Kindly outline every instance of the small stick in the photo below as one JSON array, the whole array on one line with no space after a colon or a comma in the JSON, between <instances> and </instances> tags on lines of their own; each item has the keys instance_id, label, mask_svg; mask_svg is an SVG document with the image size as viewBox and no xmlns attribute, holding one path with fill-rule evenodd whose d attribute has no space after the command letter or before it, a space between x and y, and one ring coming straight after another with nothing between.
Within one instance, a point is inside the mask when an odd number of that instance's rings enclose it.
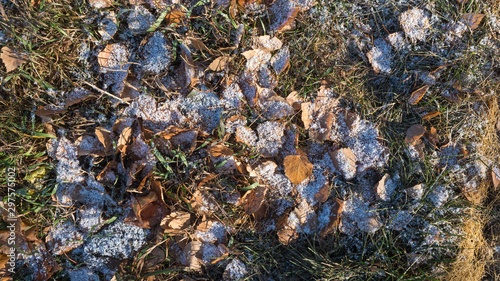
<instances>
[{"instance_id":1,"label":"small stick","mask_svg":"<svg viewBox=\"0 0 500 281\"><path fill-rule=\"evenodd\" d=\"M130 103L112 94L97 87L85 81L82 82L84 83L96 90L103 94L107 95L114 98L118 99L121 102L130 105Z\"/></svg>"}]
</instances>

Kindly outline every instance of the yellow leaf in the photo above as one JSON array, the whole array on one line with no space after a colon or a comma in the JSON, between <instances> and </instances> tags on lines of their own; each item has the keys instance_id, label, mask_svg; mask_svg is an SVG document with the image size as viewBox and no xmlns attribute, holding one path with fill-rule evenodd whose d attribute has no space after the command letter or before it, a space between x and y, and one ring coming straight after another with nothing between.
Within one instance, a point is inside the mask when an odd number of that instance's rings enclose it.
<instances>
[{"instance_id":1,"label":"yellow leaf","mask_svg":"<svg viewBox=\"0 0 500 281\"><path fill-rule=\"evenodd\" d=\"M291 155L286 157L284 161L285 173L288 178L292 181L292 183L296 185L301 183L301 182L309 177L312 173L313 165L309 161L307 157L302 155Z\"/></svg>"}]
</instances>

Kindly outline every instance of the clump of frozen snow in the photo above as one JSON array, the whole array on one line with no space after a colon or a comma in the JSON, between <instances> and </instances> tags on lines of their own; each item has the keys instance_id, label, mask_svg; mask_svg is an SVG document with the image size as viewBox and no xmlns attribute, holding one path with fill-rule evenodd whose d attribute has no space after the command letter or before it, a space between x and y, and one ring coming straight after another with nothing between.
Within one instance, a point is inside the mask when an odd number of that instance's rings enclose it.
<instances>
[{"instance_id":1,"label":"clump of frozen snow","mask_svg":"<svg viewBox=\"0 0 500 281\"><path fill-rule=\"evenodd\" d=\"M163 71L167 70L170 65L172 61L172 54L171 47L167 43L165 36L160 32L155 32L148 40L144 47L144 51L143 70L147 73L151 73L158 74Z\"/></svg>"},{"instance_id":2,"label":"clump of frozen snow","mask_svg":"<svg viewBox=\"0 0 500 281\"><path fill-rule=\"evenodd\" d=\"M223 276L224 280L238 280L244 278L247 274L247 270L245 264L240 261L239 259L235 258L226 266Z\"/></svg>"},{"instance_id":3,"label":"clump of frozen snow","mask_svg":"<svg viewBox=\"0 0 500 281\"><path fill-rule=\"evenodd\" d=\"M328 184L328 180L325 174L326 172L324 168L318 165L313 165L312 175L301 183L296 186L296 189L300 196L305 199L311 204L316 203L315 196L319 192L321 188Z\"/></svg>"},{"instance_id":4,"label":"clump of frozen snow","mask_svg":"<svg viewBox=\"0 0 500 281\"><path fill-rule=\"evenodd\" d=\"M418 8L413 8L402 13L399 18L402 27L407 37L410 38L413 43L417 41L425 41L427 34L427 32L430 26L430 22L429 18L425 15L424 11Z\"/></svg>"},{"instance_id":5,"label":"clump of frozen snow","mask_svg":"<svg viewBox=\"0 0 500 281\"><path fill-rule=\"evenodd\" d=\"M158 106L156 100L151 96L143 94L131 103L124 113L126 115L140 117L144 122L145 126L155 131L162 131L171 125L180 126L185 122L185 116L180 112L181 102L176 99L166 101Z\"/></svg>"},{"instance_id":6,"label":"clump of frozen snow","mask_svg":"<svg viewBox=\"0 0 500 281\"><path fill-rule=\"evenodd\" d=\"M211 91L205 88L201 90L193 90L183 101L181 106L182 112L186 112L185 116L193 128L199 128L209 134L219 126L223 110L223 102Z\"/></svg>"},{"instance_id":7,"label":"clump of frozen snow","mask_svg":"<svg viewBox=\"0 0 500 281\"><path fill-rule=\"evenodd\" d=\"M155 18L147 9L142 6L138 5L136 5L132 11L129 14L127 18L128 25L129 29L133 31L135 33L143 32L150 28L153 23L155 22Z\"/></svg>"},{"instance_id":8,"label":"clump of frozen snow","mask_svg":"<svg viewBox=\"0 0 500 281\"><path fill-rule=\"evenodd\" d=\"M218 221L213 221L210 226L208 230L204 231L199 231L199 230L195 232L195 238L204 243L223 243L226 239L226 234L228 231L227 227L222 223Z\"/></svg>"},{"instance_id":9,"label":"clump of frozen snow","mask_svg":"<svg viewBox=\"0 0 500 281\"><path fill-rule=\"evenodd\" d=\"M390 44L395 50L399 50L403 48L405 44L404 32L396 32L394 33L392 33L387 36L387 39Z\"/></svg>"},{"instance_id":10,"label":"clump of frozen snow","mask_svg":"<svg viewBox=\"0 0 500 281\"><path fill-rule=\"evenodd\" d=\"M370 233L376 232L382 225L378 219L378 215L376 211L371 209L368 202L364 202L355 195L354 195L344 202L342 213L342 218L340 227L340 231L348 235L352 235L358 230Z\"/></svg>"},{"instance_id":11,"label":"clump of frozen snow","mask_svg":"<svg viewBox=\"0 0 500 281\"><path fill-rule=\"evenodd\" d=\"M427 198L438 208L442 207L448 200L450 196L450 191L445 187L441 185L438 185L428 196Z\"/></svg>"},{"instance_id":12,"label":"clump of frozen snow","mask_svg":"<svg viewBox=\"0 0 500 281\"><path fill-rule=\"evenodd\" d=\"M244 96L238 84L234 82L233 82L222 92L222 96L221 97L228 103L228 107L236 109L241 107L243 104L244 100Z\"/></svg>"},{"instance_id":13,"label":"clump of frozen snow","mask_svg":"<svg viewBox=\"0 0 500 281\"><path fill-rule=\"evenodd\" d=\"M258 125L257 130L259 136L259 140L256 145L257 149L261 152L263 156L268 157L273 157L277 155L282 146L284 139L284 133L285 129L284 125L280 122L274 121L268 121Z\"/></svg>"},{"instance_id":14,"label":"clump of frozen snow","mask_svg":"<svg viewBox=\"0 0 500 281\"><path fill-rule=\"evenodd\" d=\"M404 227L409 224L413 217L408 210L402 210L398 211L394 214L392 216L389 220L389 224L387 227L390 229L394 230L399 231L403 230Z\"/></svg>"},{"instance_id":15,"label":"clump of frozen snow","mask_svg":"<svg viewBox=\"0 0 500 281\"><path fill-rule=\"evenodd\" d=\"M82 245L84 241L82 240L84 239L83 235L70 221L64 221L52 227L46 239L47 244L52 253L56 255L60 255L71 250L76 248Z\"/></svg>"},{"instance_id":16,"label":"clump of frozen snow","mask_svg":"<svg viewBox=\"0 0 500 281\"><path fill-rule=\"evenodd\" d=\"M256 144L258 139L257 136L253 130L247 127L242 126L237 128L236 133L236 140L242 142L251 147L255 147Z\"/></svg>"},{"instance_id":17,"label":"clump of frozen snow","mask_svg":"<svg viewBox=\"0 0 500 281\"><path fill-rule=\"evenodd\" d=\"M111 11L99 22L99 29L98 31L101 36L103 41L107 41L113 38L114 34L117 32L118 28L117 22L115 17L116 17L115 13Z\"/></svg>"}]
</instances>

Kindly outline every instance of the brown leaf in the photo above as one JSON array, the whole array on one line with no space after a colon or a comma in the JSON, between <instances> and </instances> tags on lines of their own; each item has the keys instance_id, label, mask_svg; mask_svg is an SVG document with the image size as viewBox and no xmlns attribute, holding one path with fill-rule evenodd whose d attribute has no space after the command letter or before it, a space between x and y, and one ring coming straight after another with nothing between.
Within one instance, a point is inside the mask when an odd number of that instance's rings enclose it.
<instances>
[{"instance_id":1,"label":"brown leaf","mask_svg":"<svg viewBox=\"0 0 500 281\"><path fill-rule=\"evenodd\" d=\"M313 166L309 161L307 157L303 155L290 155L285 158L284 161L285 174L291 181L294 185L300 184L304 180L311 176L312 172Z\"/></svg>"},{"instance_id":2,"label":"brown leaf","mask_svg":"<svg viewBox=\"0 0 500 281\"><path fill-rule=\"evenodd\" d=\"M316 193L314 197L315 201L322 203L325 202L328 198L330 194L330 188L328 184L326 182L325 185Z\"/></svg>"},{"instance_id":3,"label":"brown leaf","mask_svg":"<svg viewBox=\"0 0 500 281\"><path fill-rule=\"evenodd\" d=\"M284 228L280 230L277 233L280 243L284 244L282 245L287 245L295 241L298 237L296 230L290 229L286 229Z\"/></svg>"},{"instance_id":4,"label":"brown leaf","mask_svg":"<svg viewBox=\"0 0 500 281\"><path fill-rule=\"evenodd\" d=\"M429 120L434 117L441 115L442 113L437 111L433 111L431 112L427 112L422 115L422 119L425 120Z\"/></svg>"},{"instance_id":5,"label":"brown leaf","mask_svg":"<svg viewBox=\"0 0 500 281\"><path fill-rule=\"evenodd\" d=\"M106 154L108 155L112 154L113 147L111 138L110 136L111 132L107 130L102 127L96 127L95 132L96 135L98 139L104 147L105 149Z\"/></svg>"},{"instance_id":6,"label":"brown leaf","mask_svg":"<svg viewBox=\"0 0 500 281\"><path fill-rule=\"evenodd\" d=\"M375 192L381 200L386 201L390 199L390 194L387 194L387 183L390 179L390 178L389 174L385 174L382 178L374 187Z\"/></svg>"},{"instance_id":7,"label":"brown leaf","mask_svg":"<svg viewBox=\"0 0 500 281\"><path fill-rule=\"evenodd\" d=\"M406 134L405 143L408 144L414 144L428 131L422 125L416 124L409 128Z\"/></svg>"},{"instance_id":8,"label":"brown leaf","mask_svg":"<svg viewBox=\"0 0 500 281\"><path fill-rule=\"evenodd\" d=\"M462 16L462 22L468 26L473 30L479 27L480 24L485 15L486 14L468 13L467 13Z\"/></svg>"},{"instance_id":9,"label":"brown leaf","mask_svg":"<svg viewBox=\"0 0 500 281\"><path fill-rule=\"evenodd\" d=\"M299 96L297 91L293 91L287 96L286 100L290 106L291 106L296 110L300 110L302 105L303 101Z\"/></svg>"},{"instance_id":10,"label":"brown leaf","mask_svg":"<svg viewBox=\"0 0 500 281\"><path fill-rule=\"evenodd\" d=\"M499 172L498 169L497 169L496 173L495 170L492 170L492 179L494 188L497 188L500 184L500 174L496 174Z\"/></svg>"},{"instance_id":11,"label":"brown leaf","mask_svg":"<svg viewBox=\"0 0 500 281\"><path fill-rule=\"evenodd\" d=\"M77 90L70 92L67 96L65 102L65 106L68 107L84 101L92 97L92 92L91 92L87 90Z\"/></svg>"},{"instance_id":12,"label":"brown leaf","mask_svg":"<svg viewBox=\"0 0 500 281\"><path fill-rule=\"evenodd\" d=\"M416 90L412 93L410 98L408 99L408 103L412 105L414 105L418 103L423 97L429 88L430 87L426 85Z\"/></svg>"},{"instance_id":13,"label":"brown leaf","mask_svg":"<svg viewBox=\"0 0 500 281\"><path fill-rule=\"evenodd\" d=\"M122 149L131 142L132 138L132 133L133 131L131 127L127 127L125 128L124 128L119 137L119 139L117 145L117 151L121 151L122 153L126 150Z\"/></svg>"},{"instance_id":14,"label":"brown leaf","mask_svg":"<svg viewBox=\"0 0 500 281\"><path fill-rule=\"evenodd\" d=\"M187 37L187 38L191 43L195 49L202 51L205 51L209 53L213 53L212 52L203 42L200 38L192 37Z\"/></svg>"},{"instance_id":15,"label":"brown leaf","mask_svg":"<svg viewBox=\"0 0 500 281\"><path fill-rule=\"evenodd\" d=\"M301 118L304 124L304 128L307 130L312 122L312 121L310 118L309 110L311 106L311 103L309 102L305 102L301 104L301 108L302 112Z\"/></svg>"},{"instance_id":16,"label":"brown leaf","mask_svg":"<svg viewBox=\"0 0 500 281\"><path fill-rule=\"evenodd\" d=\"M321 207L326 208L331 208L330 214L329 221L325 226L324 228L320 230L321 236L324 237L329 234L335 231L340 221L340 215L342 211L343 205L344 204L342 200L338 199L334 198L336 199L330 200ZM321 219L325 219L327 218L323 218Z\"/></svg>"},{"instance_id":17,"label":"brown leaf","mask_svg":"<svg viewBox=\"0 0 500 281\"><path fill-rule=\"evenodd\" d=\"M113 160L109 162L108 163L106 166L99 174L96 178L98 181L102 181L110 183L110 182L114 182L116 180L116 176L115 173L118 166L118 162L114 160Z\"/></svg>"},{"instance_id":18,"label":"brown leaf","mask_svg":"<svg viewBox=\"0 0 500 281\"><path fill-rule=\"evenodd\" d=\"M435 147L437 144L439 140L439 135L438 137L437 130L433 127L431 127L429 132L428 130L424 135L427 140L428 140L431 145Z\"/></svg>"},{"instance_id":19,"label":"brown leaf","mask_svg":"<svg viewBox=\"0 0 500 281\"><path fill-rule=\"evenodd\" d=\"M196 240L189 243L188 243L184 249L184 253L185 259L182 259L185 261L184 265L195 271L201 271L201 267L202 261L200 258L201 254L201 251L202 243Z\"/></svg>"},{"instance_id":20,"label":"brown leaf","mask_svg":"<svg viewBox=\"0 0 500 281\"><path fill-rule=\"evenodd\" d=\"M217 58L209 65L209 69L213 71L221 71L225 69L227 69L226 68L232 60L232 58L228 56L222 56Z\"/></svg>"},{"instance_id":21,"label":"brown leaf","mask_svg":"<svg viewBox=\"0 0 500 281\"><path fill-rule=\"evenodd\" d=\"M349 180L355 177L356 172L357 164L356 166L357 159L353 152L350 148L344 148L331 152L331 158L336 169L341 172L345 179Z\"/></svg>"},{"instance_id":22,"label":"brown leaf","mask_svg":"<svg viewBox=\"0 0 500 281\"><path fill-rule=\"evenodd\" d=\"M62 114L68 111L63 107L59 106L48 106L42 107L44 106L39 106L36 111L35 114L41 117L51 117L58 114Z\"/></svg>"},{"instance_id":23,"label":"brown leaf","mask_svg":"<svg viewBox=\"0 0 500 281\"><path fill-rule=\"evenodd\" d=\"M212 194L205 191L196 190L193 194L193 195L190 201L189 201L193 209L197 211L200 215L208 215L215 211L218 205L218 204L215 198Z\"/></svg>"},{"instance_id":24,"label":"brown leaf","mask_svg":"<svg viewBox=\"0 0 500 281\"><path fill-rule=\"evenodd\" d=\"M257 217L263 216L267 208L266 199L266 195L268 191L268 188L264 186L257 186L257 187L247 192L240 200L241 204L244 210L248 214L253 214Z\"/></svg>"},{"instance_id":25,"label":"brown leaf","mask_svg":"<svg viewBox=\"0 0 500 281\"><path fill-rule=\"evenodd\" d=\"M133 201L133 209L136 216L139 222L138 226L146 228L151 228L161 222L162 218L166 213L166 209L163 202L161 201L155 192L149 192L147 195L139 197L136 196Z\"/></svg>"},{"instance_id":26,"label":"brown leaf","mask_svg":"<svg viewBox=\"0 0 500 281\"><path fill-rule=\"evenodd\" d=\"M13 70L27 62L26 56L25 55L18 52L17 50L5 46L1 48L1 53L0 58L1 58L6 68L6 71L9 72Z\"/></svg>"},{"instance_id":27,"label":"brown leaf","mask_svg":"<svg viewBox=\"0 0 500 281\"><path fill-rule=\"evenodd\" d=\"M188 212L180 211L175 211L168 215L162 220L160 225L163 230L165 230L165 233L173 233L177 234L180 231L186 228L190 225L190 215Z\"/></svg>"},{"instance_id":28,"label":"brown leaf","mask_svg":"<svg viewBox=\"0 0 500 281\"><path fill-rule=\"evenodd\" d=\"M211 146L208 150L208 153L213 157L218 157L222 156L224 157L231 156L235 153L231 149L223 145L213 145L215 146Z\"/></svg>"}]
</instances>

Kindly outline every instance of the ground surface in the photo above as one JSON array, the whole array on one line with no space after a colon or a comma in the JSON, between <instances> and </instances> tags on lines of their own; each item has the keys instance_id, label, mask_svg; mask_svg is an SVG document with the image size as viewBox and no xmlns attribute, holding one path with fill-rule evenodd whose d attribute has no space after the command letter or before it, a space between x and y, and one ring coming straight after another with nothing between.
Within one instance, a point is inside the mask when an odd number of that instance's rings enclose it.
<instances>
[{"instance_id":1,"label":"ground surface","mask_svg":"<svg viewBox=\"0 0 500 281\"><path fill-rule=\"evenodd\" d=\"M0 93L0 151L2 211L0 271L14 280L487 280L499 279L500 205L497 196L500 181L498 92L500 83L500 3L496 1L287 1L214 1L146 0L113 2L106 0L72 1L0 1L1 88Z\"/></svg>"}]
</instances>

